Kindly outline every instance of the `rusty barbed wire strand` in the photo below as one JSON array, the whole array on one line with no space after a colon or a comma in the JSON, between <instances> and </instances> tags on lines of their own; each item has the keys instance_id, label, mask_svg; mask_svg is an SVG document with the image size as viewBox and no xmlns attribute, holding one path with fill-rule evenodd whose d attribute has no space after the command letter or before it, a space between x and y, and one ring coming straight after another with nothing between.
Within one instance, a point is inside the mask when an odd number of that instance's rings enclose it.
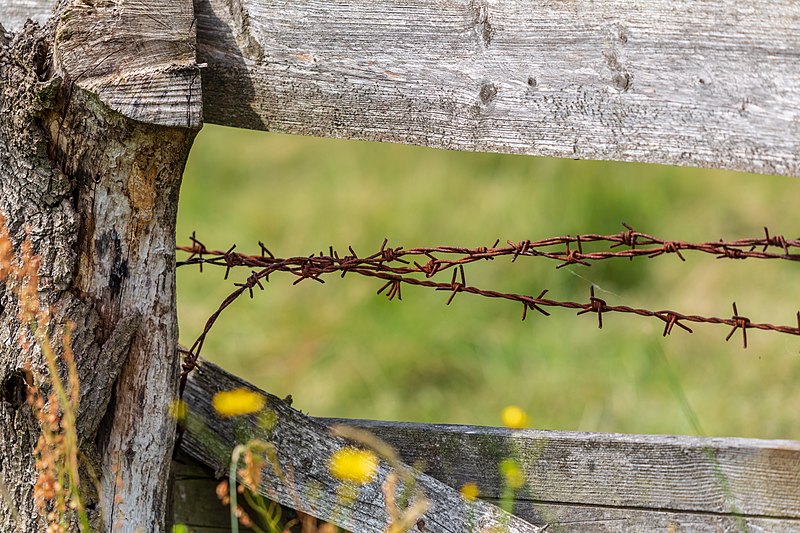
<instances>
[{"instance_id":1,"label":"rusty barbed wire strand","mask_svg":"<svg viewBox=\"0 0 800 533\"><path fill-rule=\"evenodd\" d=\"M203 331L185 355L181 377L181 393L188 375L195 366L207 335L222 312L246 291L252 299L256 286L262 291L272 272L283 272L296 276L295 285L307 279L325 283L321 276L338 272L343 277L348 273L377 278L386 281L377 294L385 293L389 300L402 299L401 284L427 287L439 291L449 291L448 306L460 292L518 302L523 305L522 321L526 319L529 309L548 316L545 306L579 310L577 314L595 313L601 329L603 314L613 312L656 318L664 322L663 336L670 335L675 325L688 332L694 331L682 322L720 324L732 327L725 340L729 341L738 329L742 331L743 347L747 348L747 329L755 329L800 335L800 312L797 313L797 327L754 322L739 313L734 302L732 318L709 317L685 314L669 310L655 311L621 305L611 305L596 296L592 285L588 302L561 301L545 297L547 289L534 296L481 289L467 284L464 264L511 255L513 263L521 256L546 258L559 261L558 268L573 264L590 265L589 261L597 261L617 257L656 257L672 253L685 260L680 251L696 251L714 255L718 258L743 259L748 258L800 260L800 254L791 253L790 249L800 247L800 240L789 240L781 236L770 236L767 227L763 238L697 243L665 240L639 232L624 224L628 231L610 235L590 234L556 237L536 241L508 242L508 246L498 248L499 240L491 247L466 248L447 246L416 248L388 247L388 240L384 240L378 252L360 258L352 247L348 247L349 255L341 255L331 246L327 255L322 253L279 259L259 240L260 256L235 253L236 244L226 251L210 250L192 234L190 247L178 246L177 250L191 254L187 260L178 262L178 266L198 265L201 271L206 264L225 268L225 280L233 268L251 268L251 273L244 282L234 284L236 288L207 320ZM628 246L626 250L583 252L585 243L609 243L611 247ZM432 281L432 277L449 269L453 270L450 282ZM549 251L541 249L564 245L564 251ZM779 248L784 253L767 252L771 248ZM414 277L421 274L425 279Z\"/></svg>"}]
</instances>

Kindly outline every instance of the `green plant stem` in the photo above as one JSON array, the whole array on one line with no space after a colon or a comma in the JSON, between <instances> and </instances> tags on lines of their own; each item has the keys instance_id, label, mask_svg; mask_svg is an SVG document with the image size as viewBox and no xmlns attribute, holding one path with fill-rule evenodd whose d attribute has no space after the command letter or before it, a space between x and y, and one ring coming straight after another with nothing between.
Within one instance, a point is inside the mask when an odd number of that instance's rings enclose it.
<instances>
[{"instance_id":1,"label":"green plant stem","mask_svg":"<svg viewBox=\"0 0 800 533\"><path fill-rule=\"evenodd\" d=\"M238 517L236 516L237 502L237 494L236 490L237 480L236 474L241 453L245 451L245 446L241 445L237 445L232 452L230 469L229 472L229 493L230 503L229 507L230 511L231 529L232 533L238 533Z\"/></svg>"}]
</instances>

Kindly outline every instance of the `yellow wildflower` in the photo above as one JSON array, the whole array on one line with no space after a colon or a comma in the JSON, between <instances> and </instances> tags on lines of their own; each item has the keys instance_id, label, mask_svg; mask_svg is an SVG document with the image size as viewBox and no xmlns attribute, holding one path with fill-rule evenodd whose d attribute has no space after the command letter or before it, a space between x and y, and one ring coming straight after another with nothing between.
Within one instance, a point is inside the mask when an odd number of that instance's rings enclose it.
<instances>
[{"instance_id":1,"label":"yellow wildflower","mask_svg":"<svg viewBox=\"0 0 800 533\"><path fill-rule=\"evenodd\" d=\"M263 395L243 388L238 388L230 391L223 391L216 393L212 399L212 405L217 413L223 417L231 417L244 415L254 413L263 409L265 405L265 399Z\"/></svg>"},{"instance_id":2,"label":"yellow wildflower","mask_svg":"<svg viewBox=\"0 0 800 533\"><path fill-rule=\"evenodd\" d=\"M375 453L371 451L358 449L353 447L345 447L334 452L331 457L329 463L329 469L332 475L341 481L347 482L358 485L362 485L368 483L373 480L377 471L379 460Z\"/></svg>"},{"instance_id":3,"label":"yellow wildflower","mask_svg":"<svg viewBox=\"0 0 800 533\"><path fill-rule=\"evenodd\" d=\"M509 428L518 429L528 427L529 423L529 418L526 412L518 406L514 405L509 405L504 408L501 413L501 419L504 426Z\"/></svg>"},{"instance_id":4,"label":"yellow wildflower","mask_svg":"<svg viewBox=\"0 0 800 533\"><path fill-rule=\"evenodd\" d=\"M525 475L519 463L515 459L508 458L501 461L499 468L500 472L503 477L505 482L508 487L514 490L520 489L525 483Z\"/></svg>"},{"instance_id":5,"label":"yellow wildflower","mask_svg":"<svg viewBox=\"0 0 800 533\"><path fill-rule=\"evenodd\" d=\"M468 501L474 501L479 495L479 488L477 484L473 482L467 482L462 485L460 491L461 495Z\"/></svg>"}]
</instances>

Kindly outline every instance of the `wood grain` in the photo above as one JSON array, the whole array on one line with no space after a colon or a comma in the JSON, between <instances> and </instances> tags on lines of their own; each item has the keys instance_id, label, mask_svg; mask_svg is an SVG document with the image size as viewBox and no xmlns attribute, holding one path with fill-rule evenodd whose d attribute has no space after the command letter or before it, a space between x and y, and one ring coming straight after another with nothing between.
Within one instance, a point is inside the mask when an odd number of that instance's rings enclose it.
<instances>
[{"instance_id":1,"label":"wood grain","mask_svg":"<svg viewBox=\"0 0 800 533\"><path fill-rule=\"evenodd\" d=\"M198 61L209 63L203 74L205 120L231 126L300 134L407 143L448 149L542 155L582 159L605 159L713 167L795 176L800 174L800 4L794 0L703 2L688 0L531 1L523 0L376 0L369 2L333 2L326 0L197 0Z\"/></svg>"},{"instance_id":2,"label":"wood grain","mask_svg":"<svg viewBox=\"0 0 800 533\"><path fill-rule=\"evenodd\" d=\"M508 457L515 457L526 471L528 488L520 497L525 500L616 507L634 507L724 514L737 512L744 515L800 518L800 441L729 438L705 438L681 436L609 434L530 430L512 430L501 428L330 419L326 423L346 423L367 429L394 446L407 463L435 456L437 461L428 461L426 472L452 486L471 481L478 483L486 497L499 498L501 481L496 468L486 468Z\"/></svg>"},{"instance_id":3,"label":"wood grain","mask_svg":"<svg viewBox=\"0 0 800 533\"><path fill-rule=\"evenodd\" d=\"M800 176L800 4L792 0L707 2L652 0L575 1L475 0L382 0L344 3L319 0L196 0L198 62L209 64L202 72L205 120L224 125L310 135L397 142L450 149L688 165ZM22 22L25 8L36 16L48 10L53 0L18 0L0 8L0 22L13 29ZM142 90L143 100L167 90L175 102L188 91L160 84ZM182 15L165 12L165 21ZM157 54L142 61L161 61Z\"/></svg>"},{"instance_id":4,"label":"wood grain","mask_svg":"<svg viewBox=\"0 0 800 533\"><path fill-rule=\"evenodd\" d=\"M338 491L339 483L328 471L328 462L332 453L346 445L346 441L331 434L327 426L304 415L276 397L260 391L265 396L268 410L274 413L277 421L271 430L266 430L256 416L220 419L211 406L211 399L216 392L242 387L254 389L251 385L207 362L203 362L190 376L184 396L190 407L186 430L180 447L187 455L214 469L218 477L228 472L232 448L254 437L275 444L279 465L285 476L277 476L272 468L264 469L263 493L272 500L358 533L384 533L388 524L388 516L382 486L390 472L388 465L382 461L375 480L361 487L354 501L343 507ZM501 527L509 533L543 531L542 527L531 525L520 519L507 514L492 504L478 500L468 502L461 497L458 491L424 474L417 474L416 484L432 504L410 533L463 533L473 524L482 531Z\"/></svg>"},{"instance_id":5,"label":"wood grain","mask_svg":"<svg viewBox=\"0 0 800 533\"><path fill-rule=\"evenodd\" d=\"M71 2L59 16L56 34L58 43L54 51L55 59L67 74L67 81L95 95L111 109L129 118L154 125L199 128L202 123L201 94L199 68L195 61L195 22L192 2L188 0L163 2L156 0L118 0L106 2Z\"/></svg>"},{"instance_id":6,"label":"wood grain","mask_svg":"<svg viewBox=\"0 0 800 533\"><path fill-rule=\"evenodd\" d=\"M455 489L469 481L478 483L482 498L495 503L501 498L503 485L497 466L504 458L514 457L526 473L526 486L515 495L514 515L555 531L621 532L626 531L800 531L800 441L584 433L336 419L307 419L270 395L269 406L299 434L333 424L344 424L365 429L392 445L406 463L424 462L426 474ZM259 390L215 366L204 362L200 374L191 378L186 397L195 420L187 433L181 450L194 459L222 470L234 440L241 441L259 433L251 423L234 425L221 421L209 412L210 397L217 391L241 386ZM310 453L312 457L328 453L323 442L284 436L275 444L298 463ZM201 475L192 490L213 491L213 481L208 478L204 487ZM311 461L311 477L325 474ZM290 449L303 441L304 450Z\"/></svg>"},{"instance_id":7,"label":"wood grain","mask_svg":"<svg viewBox=\"0 0 800 533\"><path fill-rule=\"evenodd\" d=\"M549 531L564 533L626 533L632 531L690 531L694 533L740 533L745 530L754 533L792 533L800 530L800 521L793 519L775 519L725 515L686 513L641 509L518 501L514 504L514 514L534 524L550 523ZM211 471L205 470L198 474L197 470L187 473L185 463L177 466L174 486L174 521L189 526L191 532L218 533L230 530L227 513L214 494L217 480ZM285 508L284 513L292 512Z\"/></svg>"},{"instance_id":8,"label":"wood grain","mask_svg":"<svg viewBox=\"0 0 800 533\"><path fill-rule=\"evenodd\" d=\"M16 33L22 29L27 19L31 19L41 25L44 24L52 12L55 4L55 0L5 0L0 7L0 24L8 31Z\"/></svg>"}]
</instances>

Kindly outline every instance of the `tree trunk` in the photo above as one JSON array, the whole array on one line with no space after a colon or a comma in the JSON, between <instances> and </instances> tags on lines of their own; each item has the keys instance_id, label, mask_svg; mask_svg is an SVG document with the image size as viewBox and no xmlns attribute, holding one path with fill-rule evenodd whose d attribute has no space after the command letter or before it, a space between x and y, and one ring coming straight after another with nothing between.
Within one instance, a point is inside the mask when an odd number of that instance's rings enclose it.
<instances>
[{"instance_id":1,"label":"tree trunk","mask_svg":"<svg viewBox=\"0 0 800 533\"><path fill-rule=\"evenodd\" d=\"M175 221L180 180L192 140L201 123L199 76L195 59L192 3L181 0L162 5L154 1L92 3L63 1L43 28L30 24L12 38L0 31L0 206L17 249L26 236L41 261L40 300L53 310L53 327L72 321L76 324L73 342L81 388L77 427L84 453L100 476L102 496L88 503L102 519L104 531L163 531L166 491L176 425L167 411L177 392L178 365L174 265ZM42 358L35 346L24 349L15 341L28 328L18 320L17 303L0 284L0 472L0 531L41 531L44 519L36 514L31 491L36 474L32 452L40 431L30 406L24 403L24 364L46 374Z\"/></svg>"}]
</instances>

